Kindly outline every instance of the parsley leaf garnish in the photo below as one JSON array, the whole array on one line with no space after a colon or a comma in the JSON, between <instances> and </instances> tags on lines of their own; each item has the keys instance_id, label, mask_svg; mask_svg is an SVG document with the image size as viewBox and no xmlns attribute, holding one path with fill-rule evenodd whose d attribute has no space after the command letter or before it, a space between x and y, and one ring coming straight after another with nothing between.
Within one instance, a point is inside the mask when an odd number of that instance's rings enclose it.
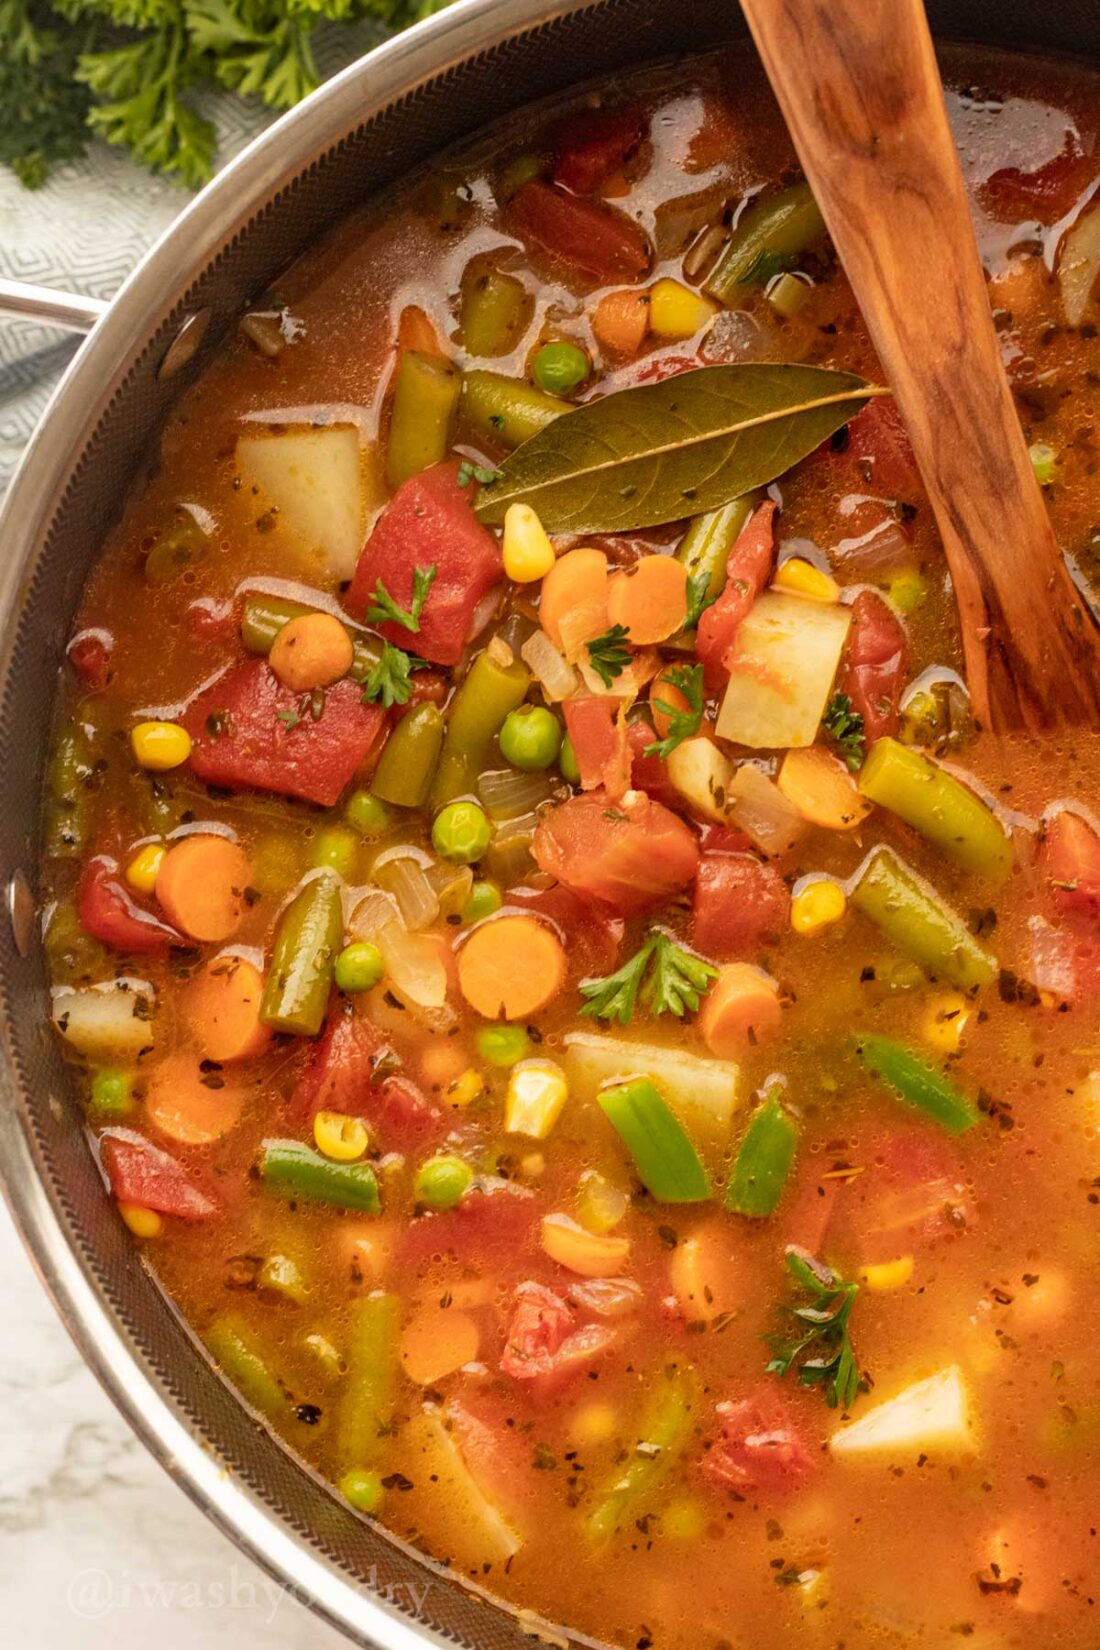
<instances>
[{"instance_id":1,"label":"parsley leaf garnish","mask_svg":"<svg viewBox=\"0 0 1100 1650\"><path fill-rule=\"evenodd\" d=\"M863 716L853 709L850 698L842 693L836 693L828 703L822 721L824 728L836 744L840 754L851 772L855 772L861 766L865 753L865 740Z\"/></svg>"},{"instance_id":2,"label":"parsley leaf garnish","mask_svg":"<svg viewBox=\"0 0 1100 1650\"><path fill-rule=\"evenodd\" d=\"M625 1025L630 1021L639 1000L656 1015L668 1012L681 1018L688 1012L696 1012L718 971L698 956L679 946L662 930L654 930L637 953L612 975L583 982L579 989L588 1000L579 1013L603 1019L614 1019Z\"/></svg>"},{"instance_id":3,"label":"parsley leaf garnish","mask_svg":"<svg viewBox=\"0 0 1100 1650\"><path fill-rule=\"evenodd\" d=\"M366 612L366 623L371 624L393 622L415 634L420 631L420 620L429 591L437 576L438 568L434 564L426 568L414 568L411 608L407 610L401 608L387 590L381 579L377 580L371 603Z\"/></svg>"},{"instance_id":4,"label":"parsley leaf garnish","mask_svg":"<svg viewBox=\"0 0 1100 1650\"><path fill-rule=\"evenodd\" d=\"M664 738L645 747L644 755L657 755L663 760L686 739L697 735L701 726L703 710L703 665L699 663L692 666L678 666L666 671L658 680L657 689L666 684L679 690L687 701L687 708L679 707L659 698L652 699L652 707L669 717L668 732Z\"/></svg>"},{"instance_id":5,"label":"parsley leaf garnish","mask_svg":"<svg viewBox=\"0 0 1100 1650\"><path fill-rule=\"evenodd\" d=\"M586 644L590 665L607 688L629 665L633 656L628 644L629 630L621 624L615 624L602 634Z\"/></svg>"},{"instance_id":6,"label":"parsley leaf garnish","mask_svg":"<svg viewBox=\"0 0 1100 1650\"><path fill-rule=\"evenodd\" d=\"M472 480L476 480L481 486L491 486L496 482L499 476L499 472L479 465L470 461L461 461L457 473L457 483L460 488L466 488Z\"/></svg>"},{"instance_id":7,"label":"parsley leaf garnish","mask_svg":"<svg viewBox=\"0 0 1100 1650\"><path fill-rule=\"evenodd\" d=\"M407 703L412 691L411 672L425 668L425 661L394 646L387 641L383 643L382 654L365 679L362 697L363 702L380 701L386 708Z\"/></svg>"},{"instance_id":8,"label":"parsley leaf garnish","mask_svg":"<svg viewBox=\"0 0 1100 1650\"><path fill-rule=\"evenodd\" d=\"M277 712L277 717L285 726L288 732L297 726L301 720L301 716L297 711L287 710Z\"/></svg>"},{"instance_id":9,"label":"parsley leaf garnish","mask_svg":"<svg viewBox=\"0 0 1100 1650\"><path fill-rule=\"evenodd\" d=\"M687 578L687 605L684 625L684 629L690 630L696 627L702 614L717 600L717 593L713 595L709 594L710 576L706 571Z\"/></svg>"},{"instance_id":10,"label":"parsley leaf garnish","mask_svg":"<svg viewBox=\"0 0 1100 1650\"><path fill-rule=\"evenodd\" d=\"M783 1307L797 1320L798 1328L792 1337L767 1336L774 1354L766 1370L783 1377L795 1366L802 1386L820 1386L829 1407L849 1408L863 1380L849 1337L849 1317L860 1287L857 1282L845 1282L825 1264L800 1247L792 1245L786 1248L786 1266L796 1284L809 1296L809 1303Z\"/></svg>"}]
</instances>

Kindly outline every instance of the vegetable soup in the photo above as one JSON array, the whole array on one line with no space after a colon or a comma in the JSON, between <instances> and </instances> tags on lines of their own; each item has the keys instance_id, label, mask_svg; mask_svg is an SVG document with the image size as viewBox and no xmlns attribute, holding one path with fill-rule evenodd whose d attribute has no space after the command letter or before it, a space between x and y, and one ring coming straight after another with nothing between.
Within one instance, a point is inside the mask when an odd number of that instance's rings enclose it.
<instances>
[{"instance_id":1,"label":"vegetable soup","mask_svg":"<svg viewBox=\"0 0 1100 1650\"><path fill-rule=\"evenodd\" d=\"M1094 1339L1100 1233L1100 736L1094 731L997 741L971 715L947 570L904 428L758 67L737 51L647 72L505 124L351 220L259 300L177 412L91 576L68 652L44 817L44 927L56 1026L86 1105L90 1145L140 1251L240 1398L351 1505L512 1607L635 1650L935 1645L1072 1650L1095 1644L1100 1397ZM1089 600L1099 555L1100 92L1085 70L961 51L947 56L950 97L1006 365L1059 539Z\"/></svg>"}]
</instances>

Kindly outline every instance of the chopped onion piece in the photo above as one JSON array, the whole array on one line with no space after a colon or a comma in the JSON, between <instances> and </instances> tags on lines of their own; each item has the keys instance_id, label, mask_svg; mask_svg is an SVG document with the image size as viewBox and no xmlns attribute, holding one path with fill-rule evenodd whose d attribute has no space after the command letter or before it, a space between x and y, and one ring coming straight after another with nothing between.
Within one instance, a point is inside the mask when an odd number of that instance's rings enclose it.
<instances>
[{"instance_id":1,"label":"chopped onion piece","mask_svg":"<svg viewBox=\"0 0 1100 1650\"><path fill-rule=\"evenodd\" d=\"M1066 319L1072 327L1080 326L1087 312L1100 272L1100 206L1096 206L1079 219L1066 236L1058 255L1057 273Z\"/></svg>"},{"instance_id":2,"label":"chopped onion piece","mask_svg":"<svg viewBox=\"0 0 1100 1650\"><path fill-rule=\"evenodd\" d=\"M434 1029L448 1029L457 1019L447 1003L447 974L438 940L422 934L410 933L396 920L380 930L376 940L385 962L388 986L398 998Z\"/></svg>"},{"instance_id":3,"label":"chopped onion piece","mask_svg":"<svg viewBox=\"0 0 1100 1650\"><path fill-rule=\"evenodd\" d=\"M637 1308L644 1298L644 1291L636 1281L623 1278L590 1278L576 1281L569 1286L568 1301L600 1318L613 1319L627 1315Z\"/></svg>"},{"instance_id":4,"label":"chopped onion piece","mask_svg":"<svg viewBox=\"0 0 1100 1650\"><path fill-rule=\"evenodd\" d=\"M481 774L477 781L478 795L488 815L495 821L506 821L534 812L553 797L554 785L545 773L507 769L489 771Z\"/></svg>"},{"instance_id":5,"label":"chopped onion piece","mask_svg":"<svg viewBox=\"0 0 1100 1650\"><path fill-rule=\"evenodd\" d=\"M349 934L352 939L376 942L379 932L389 924L401 922L399 907L393 895L379 888L369 890L354 908L349 925Z\"/></svg>"},{"instance_id":6,"label":"chopped onion piece","mask_svg":"<svg viewBox=\"0 0 1100 1650\"><path fill-rule=\"evenodd\" d=\"M548 702L559 702L573 694L577 687L576 672L542 629L536 631L522 646L521 656L541 685Z\"/></svg>"},{"instance_id":7,"label":"chopped onion piece","mask_svg":"<svg viewBox=\"0 0 1100 1650\"><path fill-rule=\"evenodd\" d=\"M384 851L375 861L371 873L373 881L395 896L405 926L414 933L435 921L439 913L439 898L428 874L434 864L425 852L408 845Z\"/></svg>"},{"instance_id":8,"label":"chopped onion piece","mask_svg":"<svg viewBox=\"0 0 1100 1650\"><path fill-rule=\"evenodd\" d=\"M727 789L728 815L766 855L777 856L787 852L807 830L807 823L772 780L755 764L746 762L736 769Z\"/></svg>"}]
</instances>

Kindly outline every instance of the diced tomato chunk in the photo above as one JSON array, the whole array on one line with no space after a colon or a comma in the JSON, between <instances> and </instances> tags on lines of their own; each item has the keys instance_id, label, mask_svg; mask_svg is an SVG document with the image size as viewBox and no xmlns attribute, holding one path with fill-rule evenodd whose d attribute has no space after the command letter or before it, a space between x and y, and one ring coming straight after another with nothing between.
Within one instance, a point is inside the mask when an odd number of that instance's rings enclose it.
<instances>
[{"instance_id":1,"label":"diced tomato chunk","mask_svg":"<svg viewBox=\"0 0 1100 1650\"><path fill-rule=\"evenodd\" d=\"M802 1486L815 1470L815 1462L784 1401L778 1395L762 1390L756 1395L717 1405L718 1436L703 1459L703 1474L719 1488L739 1492L756 1491L767 1496L786 1494Z\"/></svg>"},{"instance_id":2,"label":"diced tomato chunk","mask_svg":"<svg viewBox=\"0 0 1100 1650\"><path fill-rule=\"evenodd\" d=\"M121 1202L131 1203L186 1220L204 1220L218 1212L217 1205L175 1158L134 1131L119 1128L106 1130L99 1139L102 1160L114 1196Z\"/></svg>"},{"instance_id":3,"label":"diced tomato chunk","mask_svg":"<svg viewBox=\"0 0 1100 1650\"><path fill-rule=\"evenodd\" d=\"M327 1023L295 1088L290 1105L300 1116L313 1117L322 1109L365 1118L377 1128L386 1147L404 1145L440 1128L441 1112L410 1079L395 1074L379 1076L380 1064L387 1049L383 1038L367 1016L353 1011L348 1004L338 1002L329 1015Z\"/></svg>"},{"instance_id":4,"label":"diced tomato chunk","mask_svg":"<svg viewBox=\"0 0 1100 1650\"><path fill-rule=\"evenodd\" d=\"M1094 156L1083 153L1076 132L1067 131L1061 151L1034 169L1025 171L1017 167L1005 167L994 171L979 188L978 195L983 208L1001 222L1018 222L1027 218L1035 218L1045 225L1053 224L1070 210L1081 193L1097 177L1098 163Z\"/></svg>"},{"instance_id":5,"label":"diced tomato chunk","mask_svg":"<svg viewBox=\"0 0 1100 1650\"><path fill-rule=\"evenodd\" d=\"M600 900L622 915L630 915L662 902L691 882L698 862L698 845L687 825L667 808L639 793L630 793L613 807L606 795L597 791L571 799L546 815L536 829L532 851L539 867L579 894Z\"/></svg>"},{"instance_id":6,"label":"diced tomato chunk","mask_svg":"<svg viewBox=\"0 0 1100 1650\"><path fill-rule=\"evenodd\" d=\"M954 1148L945 1139L918 1128L895 1128L878 1143L870 1142L862 1149L860 1160L867 1169L848 1184L843 1223L850 1229L861 1263L884 1262L959 1234L975 1224L977 1207Z\"/></svg>"},{"instance_id":7,"label":"diced tomato chunk","mask_svg":"<svg viewBox=\"0 0 1100 1650\"><path fill-rule=\"evenodd\" d=\"M399 1241L402 1257L416 1264L436 1257L451 1256L463 1263L477 1264L488 1270L504 1266L533 1253L539 1206L529 1189L510 1182L468 1192L455 1209L421 1215L405 1228Z\"/></svg>"},{"instance_id":8,"label":"diced tomato chunk","mask_svg":"<svg viewBox=\"0 0 1100 1650\"><path fill-rule=\"evenodd\" d=\"M450 691L449 677L441 670L424 669L415 671L411 677L411 690L409 698L404 706L396 707L395 721L406 713L425 703L430 703L440 706L444 704Z\"/></svg>"},{"instance_id":9,"label":"diced tomato chunk","mask_svg":"<svg viewBox=\"0 0 1100 1650\"><path fill-rule=\"evenodd\" d=\"M371 1096L369 1117L376 1122L386 1143L396 1146L439 1133L444 1121L442 1112L413 1080L399 1073L384 1079Z\"/></svg>"},{"instance_id":10,"label":"diced tomato chunk","mask_svg":"<svg viewBox=\"0 0 1100 1650\"><path fill-rule=\"evenodd\" d=\"M192 739L190 763L195 774L208 784L230 788L250 787L332 807L373 750L384 722L384 711L376 704L363 704L361 686L346 678L325 690L320 716L315 718L300 694L282 684L262 659L248 659L233 666L191 701L182 719Z\"/></svg>"},{"instance_id":11,"label":"diced tomato chunk","mask_svg":"<svg viewBox=\"0 0 1100 1650\"><path fill-rule=\"evenodd\" d=\"M865 467L865 479L876 491L890 498L911 502L921 497L922 484L911 442L899 409L893 398L872 399L849 423L846 453L849 459Z\"/></svg>"},{"instance_id":12,"label":"diced tomato chunk","mask_svg":"<svg viewBox=\"0 0 1100 1650\"><path fill-rule=\"evenodd\" d=\"M778 870L748 853L704 853L697 868L693 909L693 945L705 955L721 962L751 957L766 939L780 936L789 924L790 894Z\"/></svg>"},{"instance_id":13,"label":"diced tomato chunk","mask_svg":"<svg viewBox=\"0 0 1100 1650\"><path fill-rule=\"evenodd\" d=\"M682 799L669 779L666 763L656 752L646 755L647 747L656 743L657 736L645 720L636 720L628 725L627 739L631 758L631 788L645 793L652 799L674 809L682 805Z\"/></svg>"},{"instance_id":14,"label":"diced tomato chunk","mask_svg":"<svg viewBox=\"0 0 1100 1650\"><path fill-rule=\"evenodd\" d=\"M603 202L569 193L555 184L535 180L524 184L509 201L504 218L509 229L527 244L533 244L601 283L638 280L650 266L650 248L644 232L628 217Z\"/></svg>"},{"instance_id":15,"label":"diced tomato chunk","mask_svg":"<svg viewBox=\"0 0 1100 1650\"><path fill-rule=\"evenodd\" d=\"M630 385L638 385L662 382L686 372L698 369L703 363L697 358L680 353L649 356L629 372L628 381Z\"/></svg>"},{"instance_id":16,"label":"diced tomato chunk","mask_svg":"<svg viewBox=\"0 0 1100 1650\"><path fill-rule=\"evenodd\" d=\"M501 555L495 536L479 522L472 509L478 490L475 481L459 486L457 460L433 466L406 480L386 505L364 545L344 604L354 619L363 623L379 580L396 603L407 612L411 608L415 570L435 567L436 574L426 597L415 633L391 619L377 627L390 642L434 663L449 666L457 662L468 639L478 602L504 576Z\"/></svg>"},{"instance_id":17,"label":"diced tomato chunk","mask_svg":"<svg viewBox=\"0 0 1100 1650\"><path fill-rule=\"evenodd\" d=\"M715 602L702 613L697 629L696 652L703 663L708 691L720 692L728 673L728 658L740 626L770 577L775 556L774 525L777 506L770 500L759 506L744 526L729 556L725 587Z\"/></svg>"},{"instance_id":18,"label":"diced tomato chunk","mask_svg":"<svg viewBox=\"0 0 1100 1650\"><path fill-rule=\"evenodd\" d=\"M630 108L588 109L568 117L559 145L552 180L577 195L592 195L615 173L619 171L627 159L641 144L646 132L645 120L640 111Z\"/></svg>"},{"instance_id":19,"label":"diced tomato chunk","mask_svg":"<svg viewBox=\"0 0 1100 1650\"><path fill-rule=\"evenodd\" d=\"M77 634L69 644L66 654L69 663L85 685L92 691L100 691L106 686L111 674L111 658L114 642L109 632L101 629L88 629Z\"/></svg>"},{"instance_id":20,"label":"diced tomato chunk","mask_svg":"<svg viewBox=\"0 0 1100 1650\"><path fill-rule=\"evenodd\" d=\"M587 791L603 786L610 800L615 801L630 787L631 776L624 709L618 700L608 695L590 694L565 700L562 705L567 730L574 749L582 788Z\"/></svg>"},{"instance_id":21,"label":"diced tomato chunk","mask_svg":"<svg viewBox=\"0 0 1100 1650\"><path fill-rule=\"evenodd\" d=\"M900 698L908 667L908 642L903 626L886 602L872 590L862 590L851 605L852 620L837 681L837 690L849 697L855 710L862 716L864 733L868 743L897 730Z\"/></svg>"},{"instance_id":22,"label":"diced tomato chunk","mask_svg":"<svg viewBox=\"0 0 1100 1650\"><path fill-rule=\"evenodd\" d=\"M557 1294L539 1283L526 1282L517 1289L513 1317L506 1333L505 1348L500 1364L501 1372L523 1382L537 1382L541 1394L545 1394L564 1379L590 1365L615 1339L615 1331L606 1326L592 1324L576 1329L573 1312Z\"/></svg>"},{"instance_id":23,"label":"diced tomato chunk","mask_svg":"<svg viewBox=\"0 0 1100 1650\"><path fill-rule=\"evenodd\" d=\"M186 946L190 943L176 930L138 903L124 882L117 859L107 853L93 856L83 867L76 894L77 918L86 933L126 954L152 955L163 954L172 945Z\"/></svg>"},{"instance_id":24,"label":"diced tomato chunk","mask_svg":"<svg viewBox=\"0 0 1100 1650\"><path fill-rule=\"evenodd\" d=\"M571 972L580 976L605 973L611 970L617 960L625 930L623 919L588 900L583 899L559 881L553 888L542 890L520 886L508 892L507 903L536 913L549 921L556 930L565 950Z\"/></svg>"},{"instance_id":25,"label":"diced tomato chunk","mask_svg":"<svg viewBox=\"0 0 1100 1650\"><path fill-rule=\"evenodd\" d=\"M1054 905L1062 911L1080 913L1094 919L1100 916L1100 838L1083 816L1064 809L1047 822L1042 848L1042 861Z\"/></svg>"}]
</instances>

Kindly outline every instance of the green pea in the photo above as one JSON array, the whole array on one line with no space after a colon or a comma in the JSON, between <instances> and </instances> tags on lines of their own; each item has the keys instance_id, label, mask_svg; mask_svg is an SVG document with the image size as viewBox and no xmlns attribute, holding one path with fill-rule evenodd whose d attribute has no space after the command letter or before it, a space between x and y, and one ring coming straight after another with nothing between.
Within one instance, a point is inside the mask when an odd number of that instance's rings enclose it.
<instances>
[{"instance_id":1,"label":"green pea","mask_svg":"<svg viewBox=\"0 0 1100 1650\"><path fill-rule=\"evenodd\" d=\"M571 738L567 734L561 744L558 761L562 777L570 784L577 785L580 781L580 772Z\"/></svg>"},{"instance_id":2,"label":"green pea","mask_svg":"<svg viewBox=\"0 0 1100 1650\"><path fill-rule=\"evenodd\" d=\"M105 1068L94 1073L91 1088L91 1104L99 1111L116 1115L128 1113L132 1108L133 1102L132 1079L128 1072L111 1068Z\"/></svg>"},{"instance_id":3,"label":"green pea","mask_svg":"<svg viewBox=\"0 0 1100 1650\"><path fill-rule=\"evenodd\" d=\"M487 880L475 881L461 912L462 922L467 923L478 922L494 914L502 906L502 895L494 883Z\"/></svg>"},{"instance_id":4,"label":"green pea","mask_svg":"<svg viewBox=\"0 0 1100 1650\"><path fill-rule=\"evenodd\" d=\"M536 385L547 393L565 395L579 387L589 376L590 364L586 353L577 345L563 341L557 341L542 346L538 351L533 362L532 375Z\"/></svg>"},{"instance_id":5,"label":"green pea","mask_svg":"<svg viewBox=\"0 0 1100 1650\"><path fill-rule=\"evenodd\" d=\"M455 1156L441 1154L425 1161L420 1167L415 1180L414 1191L417 1202L434 1209L449 1209L457 1205L473 1181L473 1172L466 1162Z\"/></svg>"},{"instance_id":6,"label":"green pea","mask_svg":"<svg viewBox=\"0 0 1100 1650\"><path fill-rule=\"evenodd\" d=\"M312 845L311 862L313 866L330 869L346 880L351 880L356 868L359 846L359 840L356 833L346 827L334 826L321 830Z\"/></svg>"},{"instance_id":7,"label":"green pea","mask_svg":"<svg viewBox=\"0 0 1100 1650\"><path fill-rule=\"evenodd\" d=\"M536 705L524 705L509 713L502 726L499 736L500 749L506 760L523 771L541 771L551 766L558 754L562 737L561 725L549 709Z\"/></svg>"},{"instance_id":8,"label":"green pea","mask_svg":"<svg viewBox=\"0 0 1100 1650\"><path fill-rule=\"evenodd\" d=\"M513 1066L529 1052L530 1044L526 1031L522 1026L511 1024L493 1024L480 1027L476 1034L475 1042L479 1056L490 1065L504 1068Z\"/></svg>"},{"instance_id":9,"label":"green pea","mask_svg":"<svg viewBox=\"0 0 1100 1650\"><path fill-rule=\"evenodd\" d=\"M380 982L384 973L384 960L377 946L369 942L353 942L343 949L337 957L334 966L334 977L337 988L347 994L356 994L368 991Z\"/></svg>"},{"instance_id":10,"label":"green pea","mask_svg":"<svg viewBox=\"0 0 1100 1650\"><path fill-rule=\"evenodd\" d=\"M348 823L364 837L369 838L381 837L392 828L393 820L390 812L383 801L363 788L352 793L345 805L344 813Z\"/></svg>"},{"instance_id":11,"label":"green pea","mask_svg":"<svg viewBox=\"0 0 1100 1650\"><path fill-rule=\"evenodd\" d=\"M437 853L443 858L459 864L469 864L479 859L488 847L492 834L492 827L485 813L476 803L459 801L448 804L435 819L432 830L432 841Z\"/></svg>"},{"instance_id":12,"label":"green pea","mask_svg":"<svg viewBox=\"0 0 1100 1650\"><path fill-rule=\"evenodd\" d=\"M376 1512L380 1506L384 1496L384 1488L381 1476L378 1472L362 1469L353 1469L345 1474L339 1481L338 1488L341 1494L356 1510L369 1514Z\"/></svg>"}]
</instances>

